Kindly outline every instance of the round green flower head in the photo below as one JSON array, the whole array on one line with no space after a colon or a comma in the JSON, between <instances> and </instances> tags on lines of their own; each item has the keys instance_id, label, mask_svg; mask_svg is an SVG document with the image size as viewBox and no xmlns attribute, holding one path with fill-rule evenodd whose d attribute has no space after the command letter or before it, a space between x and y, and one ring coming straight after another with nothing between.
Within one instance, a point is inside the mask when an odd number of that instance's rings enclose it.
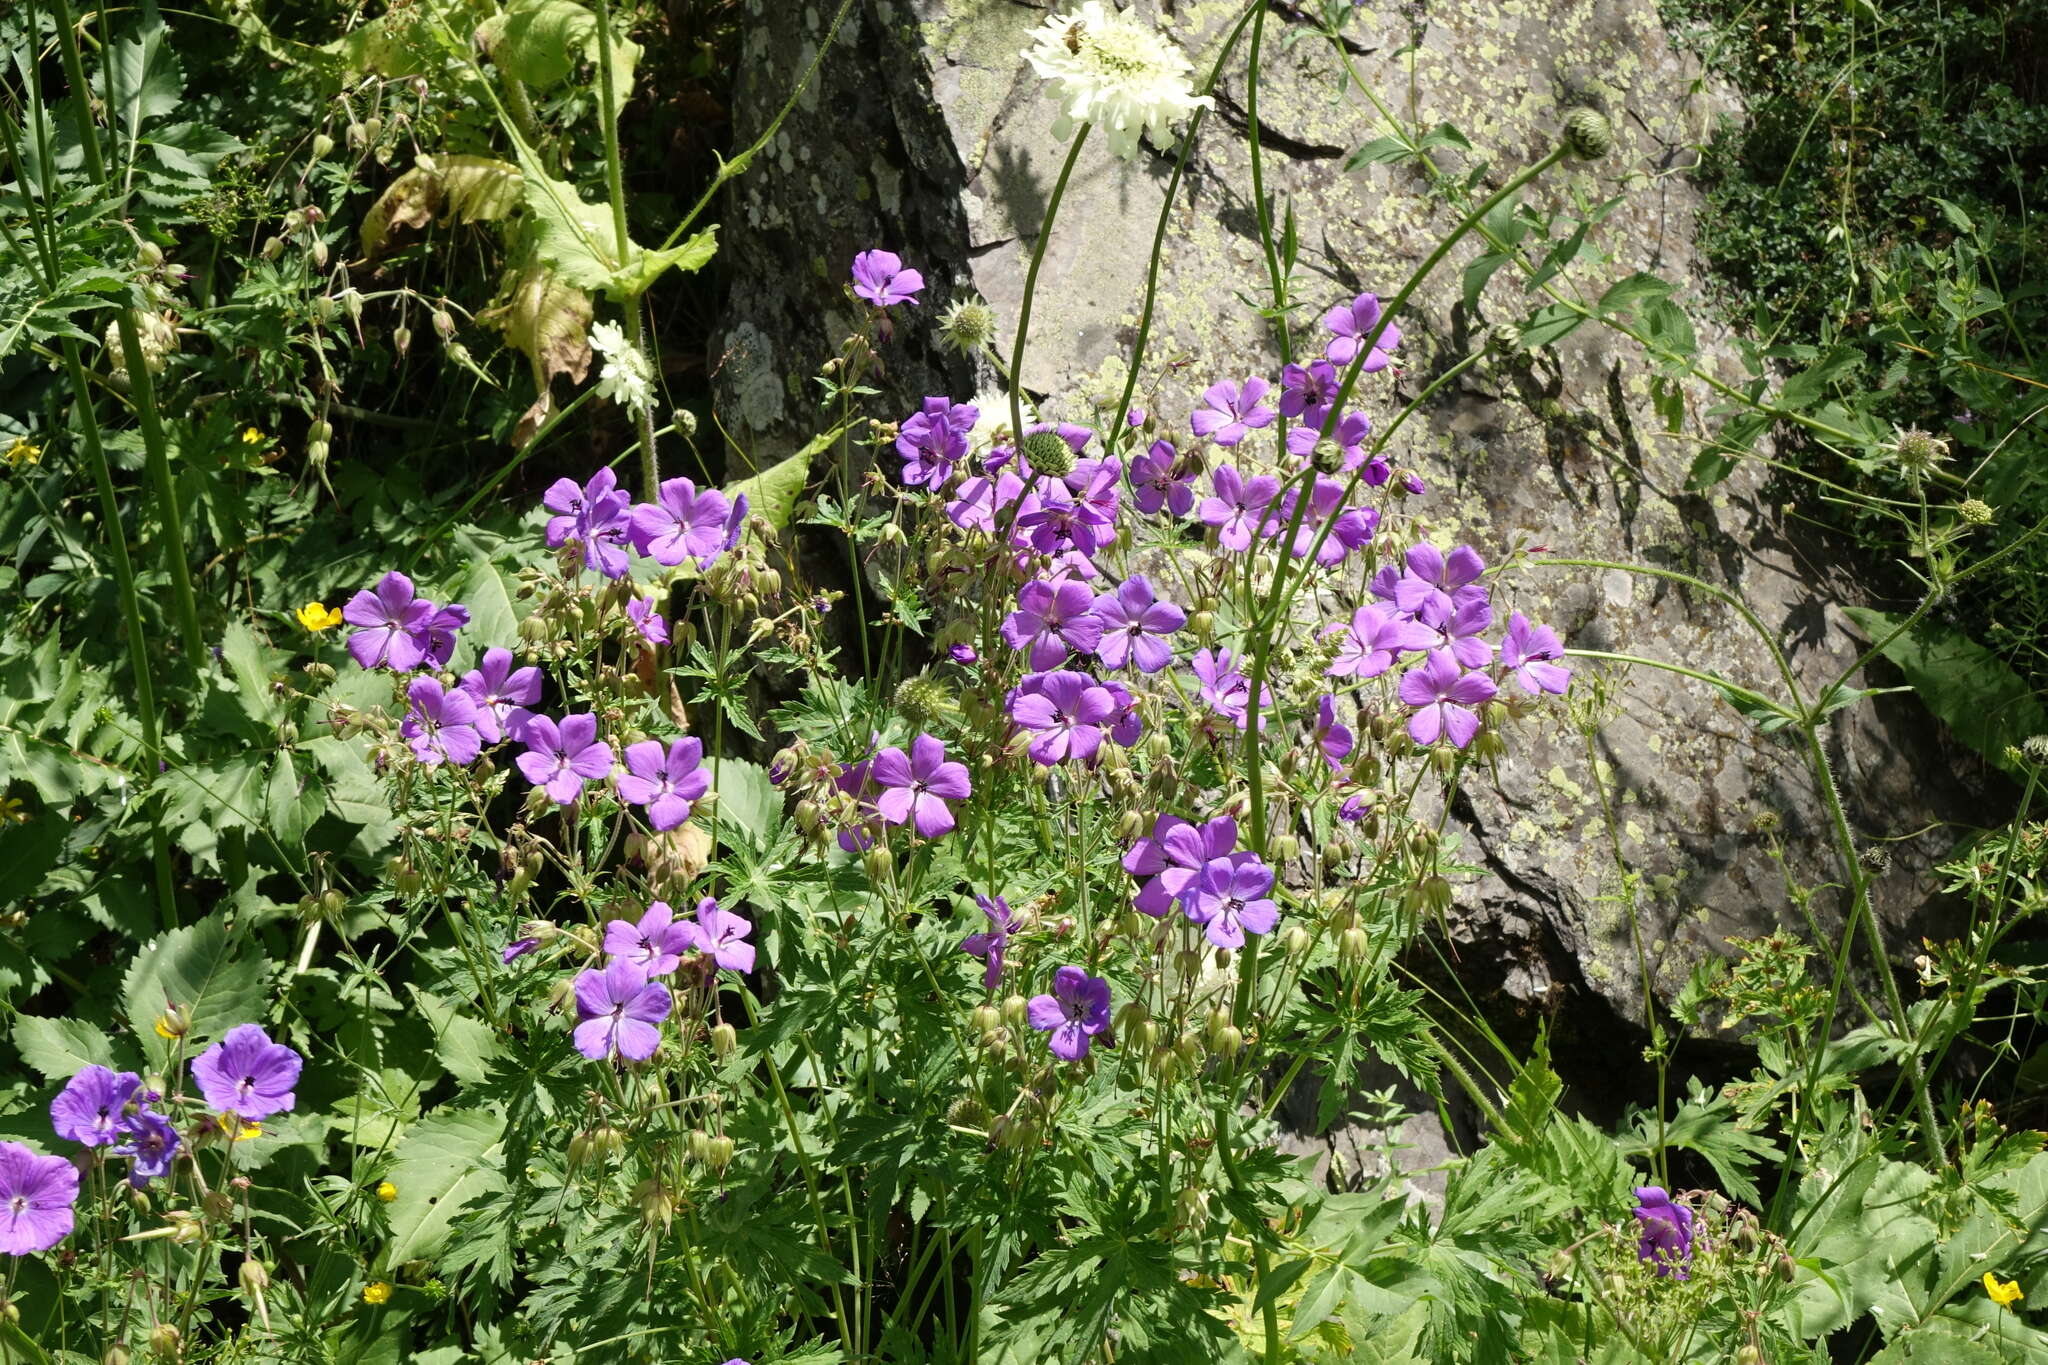
<instances>
[{"instance_id":1,"label":"round green flower head","mask_svg":"<svg viewBox=\"0 0 2048 1365\"><path fill-rule=\"evenodd\" d=\"M1076 457L1073 450L1060 435L1052 431L1041 431L1027 434L1021 443L1022 454L1036 473L1056 477L1063 476L1074 467Z\"/></svg>"},{"instance_id":2,"label":"round green flower head","mask_svg":"<svg viewBox=\"0 0 2048 1365\"><path fill-rule=\"evenodd\" d=\"M942 344L962 355L971 355L988 348L996 338L996 319L992 308L984 299L970 295L954 301L939 320L939 336Z\"/></svg>"},{"instance_id":3,"label":"round green flower head","mask_svg":"<svg viewBox=\"0 0 2048 1365\"><path fill-rule=\"evenodd\" d=\"M1609 119L1597 109L1582 107L1571 111L1563 122L1562 139L1570 155L1579 160L1599 160L1611 153L1615 144L1615 132Z\"/></svg>"}]
</instances>

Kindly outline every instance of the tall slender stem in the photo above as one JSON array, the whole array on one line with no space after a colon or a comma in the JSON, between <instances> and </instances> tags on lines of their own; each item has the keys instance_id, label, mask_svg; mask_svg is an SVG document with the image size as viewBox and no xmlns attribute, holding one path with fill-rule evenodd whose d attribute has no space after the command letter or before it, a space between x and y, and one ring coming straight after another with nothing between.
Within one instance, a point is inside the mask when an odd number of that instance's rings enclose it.
<instances>
[{"instance_id":1,"label":"tall slender stem","mask_svg":"<svg viewBox=\"0 0 2048 1365\"><path fill-rule=\"evenodd\" d=\"M1084 122L1077 130L1041 219L1026 276L1009 366L1010 380L1010 410L1013 437L1021 450L1025 427L1023 422L1021 397L1023 377L1022 364L1029 328L1037 279L1058 210L1079 155L1093 125Z\"/></svg>"},{"instance_id":2,"label":"tall slender stem","mask_svg":"<svg viewBox=\"0 0 2048 1365\"><path fill-rule=\"evenodd\" d=\"M626 266L632 246L627 220L618 124L619 112L614 73L615 63L608 0L596 0L602 128L606 159L607 190L614 230L617 261ZM642 496L651 502L659 496L659 468L651 406L643 406L635 413L640 449ZM644 316L638 293L624 299L626 339L645 361L646 357Z\"/></svg>"}]
</instances>

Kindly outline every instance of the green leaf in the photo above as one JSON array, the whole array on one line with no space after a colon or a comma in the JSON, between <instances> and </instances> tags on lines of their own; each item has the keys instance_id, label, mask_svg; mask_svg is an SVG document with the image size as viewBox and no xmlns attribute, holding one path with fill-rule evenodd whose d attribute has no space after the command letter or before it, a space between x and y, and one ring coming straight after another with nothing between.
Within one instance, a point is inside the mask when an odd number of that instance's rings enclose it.
<instances>
[{"instance_id":1,"label":"green leaf","mask_svg":"<svg viewBox=\"0 0 2048 1365\"><path fill-rule=\"evenodd\" d=\"M106 73L106 97L111 119L132 141L146 121L176 111L184 88L182 72L175 54L164 46L165 28L160 19L147 22L139 34L117 41L109 55Z\"/></svg>"},{"instance_id":2,"label":"green leaf","mask_svg":"<svg viewBox=\"0 0 2048 1365\"><path fill-rule=\"evenodd\" d=\"M1996 765L2018 777L2022 770L2007 757L2005 750L2048 728L2048 715L2026 681L1987 648L1950 627L1925 620L1884 644L1881 653L1899 669L1926 705L1950 727L1956 738ZM1875 643L1893 635L1902 618L1868 608L1846 608L1846 613Z\"/></svg>"},{"instance_id":3,"label":"green leaf","mask_svg":"<svg viewBox=\"0 0 2048 1365\"><path fill-rule=\"evenodd\" d=\"M1407 144L1391 135L1372 140L1353 151L1344 163L1344 170L1353 171L1367 165L1389 163L1403 159L1412 154Z\"/></svg>"},{"instance_id":4,"label":"green leaf","mask_svg":"<svg viewBox=\"0 0 2048 1365\"><path fill-rule=\"evenodd\" d=\"M114 1065L113 1044L102 1030L87 1021L71 1018L53 1019L22 1015L17 1018L11 1037L23 1060L49 1081L66 1080L89 1065Z\"/></svg>"},{"instance_id":5,"label":"green leaf","mask_svg":"<svg viewBox=\"0 0 2048 1365\"><path fill-rule=\"evenodd\" d=\"M1652 274L1637 272L1612 285L1601 297L1596 310L1604 316L1612 317L1648 300L1668 298L1675 290L1675 285Z\"/></svg>"},{"instance_id":6,"label":"green leaf","mask_svg":"<svg viewBox=\"0 0 2048 1365\"><path fill-rule=\"evenodd\" d=\"M729 498L748 497L750 516L762 517L777 530L786 529L790 523L796 503L807 481L810 463L815 454L830 447L844 429L837 427L816 438L795 454L752 476L729 485L724 491Z\"/></svg>"},{"instance_id":7,"label":"green leaf","mask_svg":"<svg viewBox=\"0 0 2048 1365\"><path fill-rule=\"evenodd\" d=\"M1863 362L1863 353L1857 346L1842 345L1834 348L1814 364L1786 382L1778 395L1777 403L1782 409L1800 410L1810 407L1823 397L1829 386L1851 375Z\"/></svg>"},{"instance_id":8,"label":"green leaf","mask_svg":"<svg viewBox=\"0 0 2048 1365\"><path fill-rule=\"evenodd\" d=\"M716 225L696 234L676 247L652 251L629 241L622 259L610 206L586 202L574 186L549 175L522 152L523 196L535 227L535 253L567 284L586 290L601 290L616 301L628 302L640 296L667 268L697 270L716 255Z\"/></svg>"},{"instance_id":9,"label":"green leaf","mask_svg":"<svg viewBox=\"0 0 2048 1365\"><path fill-rule=\"evenodd\" d=\"M226 627L221 638L221 656L235 679L238 701L244 713L266 729L274 727L281 714L280 701L273 695L270 683L274 662L281 662L283 657L262 644L246 624L236 620Z\"/></svg>"},{"instance_id":10,"label":"green leaf","mask_svg":"<svg viewBox=\"0 0 2048 1365\"><path fill-rule=\"evenodd\" d=\"M239 956L225 926L224 912L218 912L194 924L165 933L141 949L123 981L123 997L127 1019L155 1066L162 1066L169 1057L169 1045L157 1032L154 1025L170 1003L179 1005L189 1022L184 1048L190 1056L235 1025L258 1021L264 1004L263 965L259 959Z\"/></svg>"},{"instance_id":11,"label":"green leaf","mask_svg":"<svg viewBox=\"0 0 2048 1365\"><path fill-rule=\"evenodd\" d=\"M475 32L479 43L502 72L542 91L559 83L572 74L579 57L595 67L602 64L598 47L599 28L597 15L574 0L513 0L506 10L486 20ZM637 44L615 35L612 40L614 108L622 107L631 94L634 69L642 51Z\"/></svg>"},{"instance_id":12,"label":"green leaf","mask_svg":"<svg viewBox=\"0 0 2048 1365\"><path fill-rule=\"evenodd\" d=\"M296 853L302 848L306 835L325 808L325 787L301 761L295 761L292 750L284 749L277 753L266 785L265 800L266 821L273 838L289 853Z\"/></svg>"},{"instance_id":13,"label":"green leaf","mask_svg":"<svg viewBox=\"0 0 2048 1365\"><path fill-rule=\"evenodd\" d=\"M771 837L782 821L783 807L781 793L770 783L766 770L757 764L734 758L712 760L709 765L718 799L715 808L721 822L730 822L764 842Z\"/></svg>"},{"instance_id":14,"label":"green leaf","mask_svg":"<svg viewBox=\"0 0 2048 1365\"><path fill-rule=\"evenodd\" d=\"M1582 325L1586 319L1585 314L1563 304L1553 304L1536 311L1523 325L1520 337L1521 346L1532 350L1562 339Z\"/></svg>"},{"instance_id":15,"label":"green leaf","mask_svg":"<svg viewBox=\"0 0 2048 1365\"><path fill-rule=\"evenodd\" d=\"M434 1113L410 1128L388 1178L397 1188L397 1197L389 1207L390 1236L376 1264L387 1270L432 1255L448 1241L454 1223L465 1203L479 1196L502 1193L507 1186L499 1169L505 1118L483 1110Z\"/></svg>"}]
</instances>

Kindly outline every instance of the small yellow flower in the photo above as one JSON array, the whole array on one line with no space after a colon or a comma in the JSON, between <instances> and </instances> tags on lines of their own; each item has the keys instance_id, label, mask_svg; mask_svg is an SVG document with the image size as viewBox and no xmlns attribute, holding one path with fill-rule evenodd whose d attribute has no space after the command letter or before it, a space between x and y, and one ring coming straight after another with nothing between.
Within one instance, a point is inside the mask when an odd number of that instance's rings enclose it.
<instances>
[{"instance_id":1,"label":"small yellow flower","mask_svg":"<svg viewBox=\"0 0 2048 1365\"><path fill-rule=\"evenodd\" d=\"M254 425L244 429L240 437L242 444L252 446L262 444L270 438Z\"/></svg>"},{"instance_id":2,"label":"small yellow flower","mask_svg":"<svg viewBox=\"0 0 2048 1365\"><path fill-rule=\"evenodd\" d=\"M0 800L0 824L9 823L26 824L31 818L19 798L8 797Z\"/></svg>"},{"instance_id":3,"label":"small yellow flower","mask_svg":"<svg viewBox=\"0 0 2048 1365\"><path fill-rule=\"evenodd\" d=\"M316 600L308 602L296 611L295 616L301 626L310 632L317 633L341 624L343 620L342 613L337 609L328 608L324 603Z\"/></svg>"},{"instance_id":4,"label":"small yellow flower","mask_svg":"<svg viewBox=\"0 0 2048 1365\"><path fill-rule=\"evenodd\" d=\"M375 1193L378 1200L385 1203L393 1202L398 1196L398 1189L395 1184L387 1180L381 1182L376 1186Z\"/></svg>"},{"instance_id":5,"label":"small yellow flower","mask_svg":"<svg viewBox=\"0 0 2048 1365\"><path fill-rule=\"evenodd\" d=\"M25 437L17 437L0 457L9 467L17 469L40 463L42 448L31 442Z\"/></svg>"},{"instance_id":6,"label":"small yellow flower","mask_svg":"<svg viewBox=\"0 0 2048 1365\"><path fill-rule=\"evenodd\" d=\"M263 1136L263 1130L260 1124L242 1120L237 1116L229 1116L236 1125L236 1130L233 1135L232 1141L243 1141Z\"/></svg>"},{"instance_id":7,"label":"small yellow flower","mask_svg":"<svg viewBox=\"0 0 2048 1365\"><path fill-rule=\"evenodd\" d=\"M2017 1281L1999 1281L1994 1273L1987 1271L1982 1278L1983 1285L1988 1296L2001 1307L2012 1309L2015 1302L2024 1297Z\"/></svg>"},{"instance_id":8,"label":"small yellow flower","mask_svg":"<svg viewBox=\"0 0 2048 1365\"><path fill-rule=\"evenodd\" d=\"M393 1286L387 1282L374 1281L364 1287L362 1291L363 1302L372 1306L381 1305L389 1301L393 1292Z\"/></svg>"}]
</instances>

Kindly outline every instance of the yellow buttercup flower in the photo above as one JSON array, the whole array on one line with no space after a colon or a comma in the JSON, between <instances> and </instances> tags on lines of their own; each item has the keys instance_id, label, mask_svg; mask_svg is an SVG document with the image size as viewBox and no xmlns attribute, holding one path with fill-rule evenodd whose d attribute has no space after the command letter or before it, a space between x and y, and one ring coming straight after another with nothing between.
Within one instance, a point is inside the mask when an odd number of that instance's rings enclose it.
<instances>
[{"instance_id":1,"label":"yellow buttercup flower","mask_svg":"<svg viewBox=\"0 0 2048 1365\"><path fill-rule=\"evenodd\" d=\"M372 1306L381 1305L389 1301L393 1292L393 1286L387 1282L374 1281L364 1287L362 1291L363 1302Z\"/></svg>"},{"instance_id":2,"label":"yellow buttercup flower","mask_svg":"<svg viewBox=\"0 0 2048 1365\"><path fill-rule=\"evenodd\" d=\"M244 445L258 445L265 442L270 438L258 428L253 425L244 429L240 438Z\"/></svg>"},{"instance_id":3,"label":"yellow buttercup flower","mask_svg":"<svg viewBox=\"0 0 2048 1365\"><path fill-rule=\"evenodd\" d=\"M398 1189L395 1184L387 1180L379 1183L374 1191L378 1200L385 1203L393 1202L398 1196Z\"/></svg>"},{"instance_id":4,"label":"yellow buttercup flower","mask_svg":"<svg viewBox=\"0 0 2048 1365\"><path fill-rule=\"evenodd\" d=\"M296 611L295 616L301 626L310 632L317 633L341 624L344 618L339 610L330 608L317 599L307 603Z\"/></svg>"},{"instance_id":5,"label":"yellow buttercup flower","mask_svg":"<svg viewBox=\"0 0 2048 1365\"><path fill-rule=\"evenodd\" d=\"M1983 1285L1988 1296L2001 1307L2012 1309L2015 1302L2024 1297L2017 1281L1999 1281L1994 1273L1987 1271L1982 1278Z\"/></svg>"},{"instance_id":6,"label":"yellow buttercup flower","mask_svg":"<svg viewBox=\"0 0 2048 1365\"><path fill-rule=\"evenodd\" d=\"M39 463L43 448L31 442L25 437L18 437L8 447L1 459L10 467L18 469Z\"/></svg>"}]
</instances>

